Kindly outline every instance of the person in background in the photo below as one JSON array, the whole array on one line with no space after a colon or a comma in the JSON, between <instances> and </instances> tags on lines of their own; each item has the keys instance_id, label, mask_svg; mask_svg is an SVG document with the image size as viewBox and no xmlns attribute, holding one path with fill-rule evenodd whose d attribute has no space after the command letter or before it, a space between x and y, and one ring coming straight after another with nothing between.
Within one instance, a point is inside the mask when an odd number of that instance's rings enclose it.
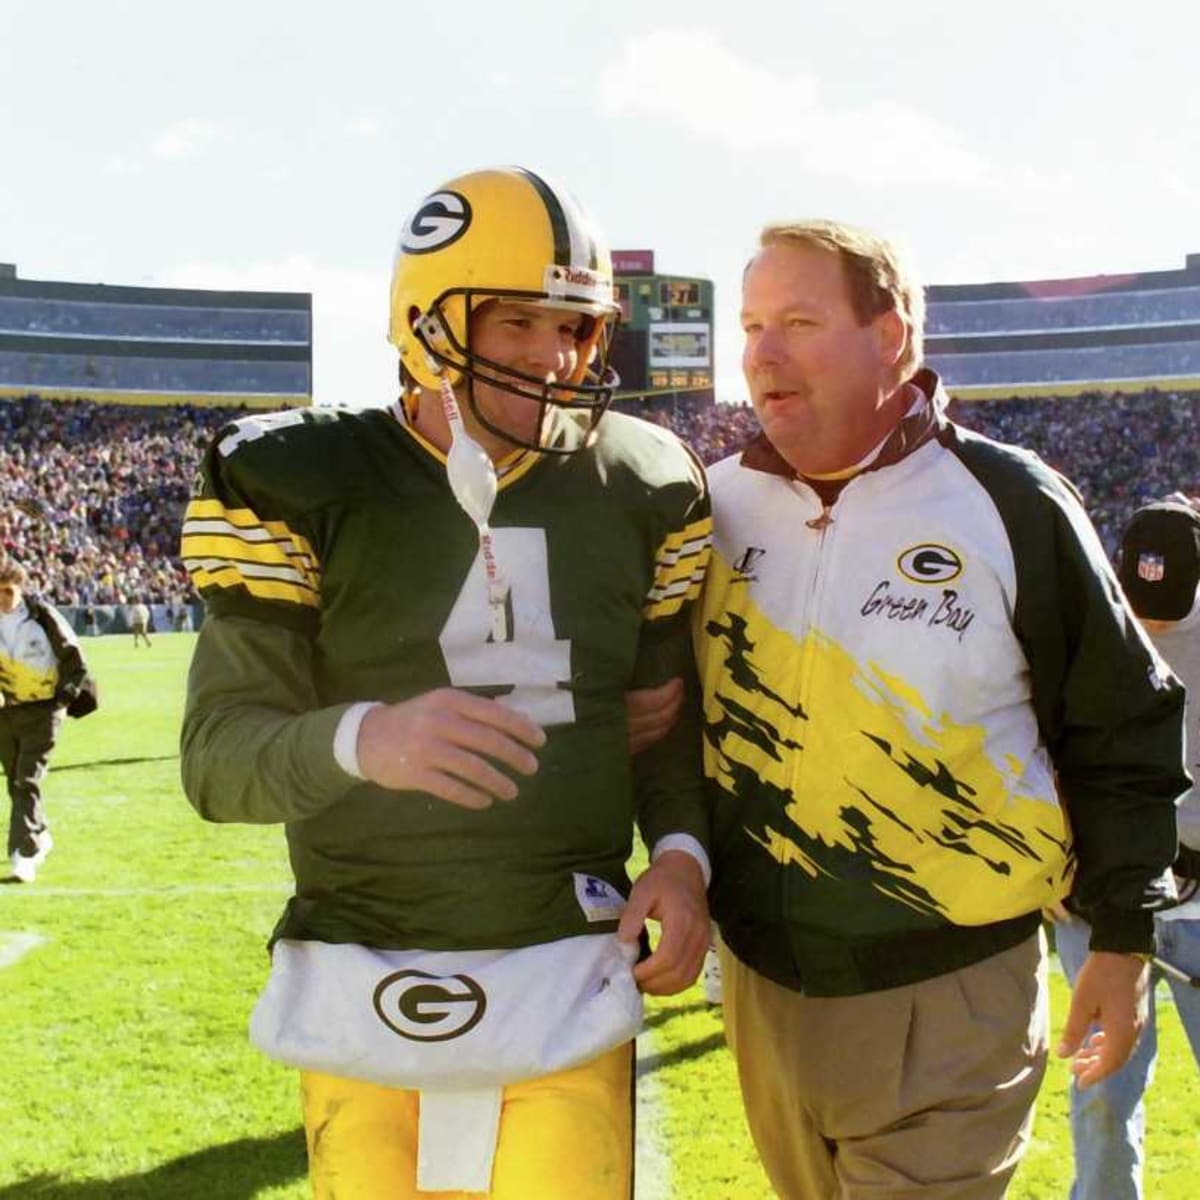
<instances>
[{"instance_id":1,"label":"person in background","mask_svg":"<svg viewBox=\"0 0 1200 1200\"><path fill-rule=\"evenodd\" d=\"M314 1195L401 1200L427 1190L481 1193L503 1200L628 1200L632 1190L633 1045L644 993L673 994L696 980L708 941L706 822L696 723L684 723L630 766L623 693L677 675L690 661L689 615L707 563L711 522L702 468L672 434L607 409L616 380L606 366L616 316L610 255L596 226L568 192L520 167L461 175L428 194L403 227L394 263L390 335L400 354L402 398L388 409L306 410L246 418L221 431L203 463L203 485L184 518L182 553L207 607L190 672L181 747L186 794L207 820L284 823L297 887L273 935L273 971L250 1026L257 1046L300 1070ZM625 873L635 813L652 860L632 886ZM662 926L655 950L634 965L647 917Z\"/></svg>"},{"instance_id":2,"label":"person in background","mask_svg":"<svg viewBox=\"0 0 1200 1200\"><path fill-rule=\"evenodd\" d=\"M1182 903L1159 913L1155 920L1158 949L1151 977L1148 1021L1128 1063L1088 1091L1072 1085L1070 1101L1075 1170L1071 1200L1141 1200L1143 1195L1145 1095L1153 1077L1157 1052L1157 1027L1154 986L1166 981L1198 1067L1200 1063L1200 928L1200 795L1194 782L1200 775L1200 499L1175 494L1137 510L1122 532L1117 574L1130 604L1157 650L1187 688L1187 745L1193 786L1178 804L1180 851L1174 867ZM1085 961L1091 930L1085 918L1064 913L1056 926L1056 944L1068 978L1074 983Z\"/></svg>"},{"instance_id":3,"label":"person in background","mask_svg":"<svg viewBox=\"0 0 1200 1200\"><path fill-rule=\"evenodd\" d=\"M87 676L87 668L73 632L63 617L53 608L26 591L29 576L22 565L8 558L0 558L0 766L5 774L11 807L8 834L8 851L12 878L19 883L32 883L54 844L42 800L41 787L66 708L78 698Z\"/></svg>"},{"instance_id":4,"label":"person in background","mask_svg":"<svg viewBox=\"0 0 1200 1200\"><path fill-rule=\"evenodd\" d=\"M149 632L151 614L148 606L140 599L130 606L129 615L134 648L138 646L140 641L144 641L148 649L151 647Z\"/></svg>"}]
</instances>

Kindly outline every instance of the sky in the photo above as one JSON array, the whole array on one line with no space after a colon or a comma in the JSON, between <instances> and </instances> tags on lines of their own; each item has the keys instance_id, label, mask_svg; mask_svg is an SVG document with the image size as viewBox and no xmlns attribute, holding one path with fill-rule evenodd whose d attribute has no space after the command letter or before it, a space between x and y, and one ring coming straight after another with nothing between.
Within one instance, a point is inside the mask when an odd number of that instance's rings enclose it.
<instances>
[{"instance_id":1,"label":"sky","mask_svg":"<svg viewBox=\"0 0 1200 1200\"><path fill-rule=\"evenodd\" d=\"M520 164L562 182L589 207L615 248L653 248L659 271L712 278L716 291L715 367L718 399L741 402L739 274L765 222L816 215L851 220L894 238L929 283L958 283L1179 268L1200 246L1200 5L1191 0L1007 0L1002 6L961 0L688 0L603 0L463 0L441 5L415 0L205 0L0 0L0 262L16 263L19 277L135 285L312 291L314 310L314 394L318 404L382 405L394 396L395 356L386 339L389 273L397 232L421 198L455 175L487 165Z\"/></svg>"}]
</instances>

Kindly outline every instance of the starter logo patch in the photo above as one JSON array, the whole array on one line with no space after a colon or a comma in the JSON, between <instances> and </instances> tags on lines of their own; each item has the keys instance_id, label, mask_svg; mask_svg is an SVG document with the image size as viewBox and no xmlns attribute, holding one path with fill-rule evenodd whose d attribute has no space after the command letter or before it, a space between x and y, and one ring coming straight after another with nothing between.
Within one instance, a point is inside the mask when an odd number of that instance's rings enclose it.
<instances>
[{"instance_id":1,"label":"starter logo patch","mask_svg":"<svg viewBox=\"0 0 1200 1200\"><path fill-rule=\"evenodd\" d=\"M574 878L576 899L589 923L603 921L618 920L625 905L625 899L617 889L606 881L594 876L576 872Z\"/></svg>"}]
</instances>

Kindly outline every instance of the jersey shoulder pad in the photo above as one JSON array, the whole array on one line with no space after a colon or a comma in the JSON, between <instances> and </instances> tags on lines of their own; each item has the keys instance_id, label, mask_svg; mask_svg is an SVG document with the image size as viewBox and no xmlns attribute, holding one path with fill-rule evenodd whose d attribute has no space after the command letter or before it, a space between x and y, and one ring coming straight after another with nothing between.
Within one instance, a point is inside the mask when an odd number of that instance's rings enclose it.
<instances>
[{"instance_id":1,"label":"jersey shoulder pad","mask_svg":"<svg viewBox=\"0 0 1200 1200\"><path fill-rule=\"evenodd\" d=\"M326 409L299 409L267 414L252 414L230 423L216 435L205 458L202 491L221 499L242 501L265 516L283 516L316 508L344 496L348 485L362 476L361 443L354 434L358 414L348 410Z\"/></svg>"},{"instance_id":2,"label":"jersey shoulder pad","mask_svg":"<svg viewBox=\"0 0 1200 1200\"><path fill-rule=\"evenodd\" d=\"M195 586L215 612L290 623L303 632L311 628L318 607L321 585L321 553L311 514L346 499L348 483L363 478L363 442L353 434L360 426L353 412L307 409L244 417L222 428L206 453L194 496L184 515L180 553Z\"/></svg>"},{"instance_id":3,"label":"jersey shoulder pad","mask_svg":"<svg viewBox=\"0 0 1200 1200\"><path fill-rule=\"evenodd\" d=\"M703 495L707 492L704 470L695 454L673 431L649 421L623 413L609 412L598 425L597 450L608 465L627 468L642 485L655 488L684 485Z\"/></svg>"}]
</instances>

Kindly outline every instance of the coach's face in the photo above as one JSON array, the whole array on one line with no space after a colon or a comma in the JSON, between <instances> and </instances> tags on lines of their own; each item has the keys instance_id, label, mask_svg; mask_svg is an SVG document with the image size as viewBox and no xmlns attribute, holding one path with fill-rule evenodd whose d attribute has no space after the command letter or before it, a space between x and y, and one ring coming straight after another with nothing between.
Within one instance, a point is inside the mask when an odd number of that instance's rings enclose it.
<instances>
[{"instance_id":1,"label":"coach's face","mask_svg":"<svg viewBox=\"0 0 1200 1200\"><path fill-rule=\"evenodd\" d=\"M892 310L862 324L854 310L840 255L805 243L778 242L762 248L748 266L743 279L744 370L754 408L769 440L799 474L832 474L857 464L903 417L904 392L897 386L897 363L905 343L905 330L901 318Z\"/></svg>"},{"instance_id":2,"label":"coach's face","mask_svg":"<svg viewBox=\"0 0 1200 1200\"><path fill-rule=\"evenodd\" d=\"M0 583L0 614L7 614L13 612L21 602L22 596L22 590L20 586L15 584Z\"/></svg>"}]
</instances>

